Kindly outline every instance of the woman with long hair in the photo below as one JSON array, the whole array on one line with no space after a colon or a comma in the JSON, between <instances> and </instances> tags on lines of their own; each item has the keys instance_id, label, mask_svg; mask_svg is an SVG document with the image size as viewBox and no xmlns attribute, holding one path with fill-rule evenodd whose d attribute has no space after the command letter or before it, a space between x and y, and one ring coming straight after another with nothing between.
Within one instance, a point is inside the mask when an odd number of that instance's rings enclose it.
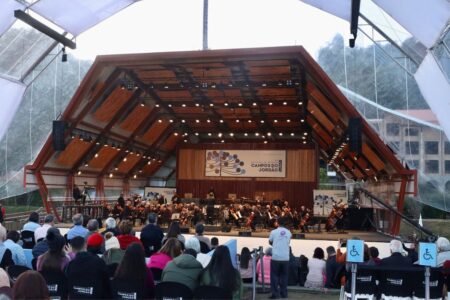
<instances>
[{"instance_id":1,"label":"woman with long hair","mask_svg":"<svg viewBox=\"0 0 450 300\"><path fill-rule=\"evenodd\" d=\"M38 257L36 265L36 270L40 272L43 271L52 271L56 272L60 271L64 271L65 268L70 261L70 257L64 252L65 241L64 237L57 233L53 231L48 231L46 238L49 249L48 251Z\"/></svg>"},{"instance_id":2,"label":"woman with long hair","mask_svg":"<svg viewBox=\"0 0 450 300\"><path fill-rule=\"evenodd\" d=\"M231 291L233 299L240 299L243 295L243 289L242 280L239 272L233 267L230 255L229 249L225 246L221 245L216 248L210 262L202 272L200 275L200 285L210 285L219 287L227 291Z\"/></svg>"},{"instance_id":3,"label":"woman with long hair","mask_svg":"<svg viewBox=\"0 0 450 300\"><path fill-rule=\"evenodd\" d=\"M163 238L162 243L163 244L165 243L167 239L171 238L175 238L179 240L182 244L183 245L182 248L184 248L185 241L185 237L182 235L181 234L181 230L180 225L178 221L172 221L168 229L168 231L165 237Z\"/></svg>"},{"instance_id":4,"label":"woman with long hair","mask_svg":"<svg viewBox=\"0 0 450 300\"><path fill-rule=\"evenodd\" d=\"M177 257L182 253L181 244L176 238L169 238L162 247L159 251L151 256L147 265L150 268L157 268L163 270L167 263L171 261L176 257Z\"/></svg>"},{"instance_id":5,"label":"woman with long hair","mask_svg":"<svg viewBox=\"0 0 450 300\"><path fill-rule=\"evenodd\" d=\"M45 280L39 272L28 270L23 273L19 276L14 284L12 294L13 292L13 299L18 300L28 300L41 299L43 300L50 299L49 294L48 288Z\"/></svg>"},{"instance_id":6,"label":"woman with long hair","mask_svg":"<svg viewBox=\"0 0 450 300\"><path fill-rule=\"evenodd\" d=\"M326 263L324 259L325 255L323 249L319 247L315 248L313 257L308 262L308 273L305 284L304 286L308 288L323 288L325 283L324 276L326 269L325 270Z\"/></svg>"},{"instance_id":7,"label":"woman with long hair","mask_svg":"<svg viewBox=\"0 0 450 300\"><path fill-rule=\"evenodd\" d=\"M137 286L144 295L140 297L148 298L152 298L154 293L154 283L152 274L146 266L145 261L145 254L143 249L141 245L137 243L131 243L127 248L124 255L122 260L118 266L116 270L113 282L113 286L118 283L129 283Z\"/></svg>"},{"instance_id":8,"label":"woman with long hair","mask_svg":"<svg viewBox=\"0 0 450 300\"><path fill-rule=\"evenodd\" d=\"M251 254L249 248L245 247L243 247L241 251L240 258L239 268L241 277L244 283L252 283L253 271L253 265L251 259Z\"/></svg>"}]
</instances>

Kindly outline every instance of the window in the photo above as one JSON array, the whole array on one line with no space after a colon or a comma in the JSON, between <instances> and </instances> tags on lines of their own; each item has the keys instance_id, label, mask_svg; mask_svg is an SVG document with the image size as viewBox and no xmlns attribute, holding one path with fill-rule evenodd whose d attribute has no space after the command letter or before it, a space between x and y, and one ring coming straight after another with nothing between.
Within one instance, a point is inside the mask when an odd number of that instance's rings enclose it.
<instances>
[{"instance_id":1,"label":"window","mask_svg":"<svg viewBox=\"0 0 450 300\"><path fill-rule=\"evenodd\" d=\"M450 160L446 160L445 163L445 174L450 174Z\"/></svg>"},{"instance_id":2,"label":"window","mask_svg":"<svg viewBox=\"0 0 450 300\"><path fill-rule=\"evenodd\" d=\"M388 123L386 126L386 130L388 135L393 136L398 136L400 132L400 128L399 124L395 123Z\"/></svg>"},{"instance_id":3,"label":"window","mask_svg":"<svg viewBox=\"0 0 450 300\"><path fill-rule=\"evenodd\" d=\"M444 142L444 153L446 154L450 154L450 142L446 141L448 142Z\"/></svg>"},{"instance_id":4,"label":"window","mask_svg":"<svg viewBox=\"0 0 450 300\"><path fill-rule=\"evenodd\" d=\"M411 154L415 154L415 155L419 154L419 142L405 142L405 154L407 155Z\"/></svg>"},{"instance_id":5,"label":"window","mask_svg":"<svg viewBox=\"0 0 450 300\"><path fill-rule=\"evenodd\" d=\"M425 172L428 173L439 173L439 161L437 160L426 160L425 163Z\"/></svg>"},{"instance_id":6,"label":"window","mask_svg":"<svg viewBox=\"0 0 450 300\"><path fill-rule=\"evenodd\" d=\"M407 164L410 169L418 169L420 167L419 164L419 160L408 160Z\"/></svg>"},{"instance_id":7,"label":"window","mask_svg":"<svg viewBox=\"0 0 450 300\"><path fill-rule=\"evenodd\" d=\"M405 128L405 135L408 136L418 136L419 134L419 129L414 127L409 127L411 128Z\"/></svg>"},{"instance_id":8,"label":"window","mask_svg":"<svg viewBox=\"0 0 450 300\"><path fill-rule=\"evenodd\" d=\"M400 147L400 142L398 141L390 141L389 140L388 145L394 152L398 152Z\"/></svg>"},{"instance_id":9,"label":"window","mask_svg":"<svg viewBox=\"0 0 450 300\"><path fill-rule=\"evenodd\" d=\"M425 144L425 154L439 154L439 142L437 141L426 141Z\"/></svg>"}]
</instances>

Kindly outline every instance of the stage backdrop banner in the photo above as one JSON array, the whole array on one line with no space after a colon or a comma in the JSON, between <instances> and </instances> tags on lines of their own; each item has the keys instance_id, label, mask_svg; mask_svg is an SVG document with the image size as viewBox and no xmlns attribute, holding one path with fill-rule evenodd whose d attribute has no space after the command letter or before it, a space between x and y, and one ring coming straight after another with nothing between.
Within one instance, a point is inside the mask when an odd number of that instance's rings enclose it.
<instances>
[{"instance_id":1,"label":"stage backdrop banner","mask_svg":"<svg viewBox=\"0 0 450 300\"><path fill-rule=\"evenodd\" d=\"M286 150L206 150L205 176L226 177L286 177Z\"/></svg>"},{"instance_id":2,"label":"stage backdrop banner","mask_svg":"<svg viewBox=\"0 0 450 300\"><path fill-rule=\"evenodd\" d=\"M157 200L158 196L161 195L167 200L167 203L171 203L171 201L172 197L176 194L176 190L175 188L171 188L151 187L145 187L144 192L144 197L148 200Z\"/></svg>"},{"instance_id":3,"label":"stage backdrop banner","mask_svg":"<svg viewBox=\"0 0 450 300\"><path fill-rule=\"evenodd\" d=\"M347 190L317 190L313 190L314 203L313 212L314 216L329 216L330 213L333 207L333 204L338 203L342 203L347 204Z\"/></svg>"}]
</instances>

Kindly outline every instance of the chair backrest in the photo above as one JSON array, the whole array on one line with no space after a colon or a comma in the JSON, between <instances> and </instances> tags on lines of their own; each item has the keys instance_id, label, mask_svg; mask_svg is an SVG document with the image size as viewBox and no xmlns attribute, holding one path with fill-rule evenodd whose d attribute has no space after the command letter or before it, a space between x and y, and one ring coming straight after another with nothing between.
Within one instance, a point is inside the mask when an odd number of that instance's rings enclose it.
<instances>
[{"instance_id":1,"label":"chair backrest","mask_svg":"<svg viewBox=\"0 0 450 300\"><path fill-rule=\"evenodd\" d=\"M430 271L430 299L434 299L441 298L443 289L444 280L444 276L441 270L437 268L432 268ZM417 274L414 286L414 294L415 298L425 299L425 279L424 275L425 271L423 268L421 274Z\"/></svg>"},{"instance_id":2,"label":"chair backrest","mask_svg":"<svg viewBox=\"0 0 450 300\"><path fill-rule=\"evenodd\" d=\"M152 267L151 269L150 267L151 273L152 271L153 279L156 281L160 281L161 279L162 273L162 269Z\"/></svg>"},{"instance_id":3,"label":"chair backrest","mask_svg":"<svg viewBox=\"0 0 450 300\"><path fill-rule=\"evenodd\" d=\"M208 246L205 242L201 241L200 242L200 252L205 254L209 253L210 250Z\"/></svg>"},{"instance_id":4,"label":"chair backrest","mask_svg":"<svg viewBox=\"0 0 450 300\"><path fill-rule=\"evenodd\" d=\"M50 271L46 270L40 272L46 281L49 292L50 297L58 297L61 299L67 299L68 293L68 282L67 278L63 272L61 271Z\"/></svg>"},{"instance_id":5,"label":"chair backrest","mask_svg":"<svg viewBox=\"0 0 450 300\"><path fill-rule=\"evenodd\" d=\"M138 283L134 281L129 280L117 279L113 279L111 282L111 293L113 299L134 300L141 299L149 299L149 294L145 287L144 283Z\"/></svg>"},{"instance_id":6,"label":"chair backrest","mask_svg":"<svg viewBox=\"0 0 450 300\"><path fill-rule=\"evenodd\" d=\"M231 291L228 291L222 288L214 286L198 286L194 292L194 299L199 299L197 300L206 299L232 299L232 295Z\"/></svg>"},{"instance_id":7,"label":"chair backrest","mask_svg":"<svg viewBox=\"0 0 450 300\"><path fill-rule=\"evenodd\" d=\"M107 265L108 273L110 278L113 278L115 274L115 272L118 266L118 263L111 263L113 264L109 264Z\"/></svg>"},{"instance_id":8,"label":"chair backrest","mask_svg":"<svg viewBox=\"0 0 450 300\"><path fill-rule=\"evenodd\" d=\"M21 232L21 239L23 243L22 247L25 249L31 249L35 246L34 231L24 230L22 231Z\"/></svg>"},{"instance_id":9,"label":"chair backrest","mask_svg":"<svg viewBox=\"0 0 450 300\"><path fill-rule=\"evenodd\" d=\"M7 272L12 282L15 282L19 276L19 275L28 270L30 270L30 269L24 266L18 265L12 265L7 268Z\"/></svg>"},{"instance_id":10,"label":"chair backrest","mask_svg":"<svg viewBox=\"0 0 450 300\"><path fill-rule=\"evenodd\" d=\"M358 265L356 276L356 294L364 294L375 295L377 292L377 285L376 281L378 278L378 273L375 267L366 266ZM352 279L351 272L346 272L346 278L347 280L345 286L345 291L350 294L351 289Z\"/></svg>"},{"instance_id":11,"label":"chair backrest","mask_svg":"<svg viewBox=\"0 0 450 300\"><path fill-rule=\"evenodd\" d=\"M110 287L105 285L102 279L93 277L89 275L89 270L86 270L86 276L73 276L73 279L69 276L68 280L69 294L69 299L95 299L104 298L108 295L110 291Z\"/></svg>"},{"instance_id":12,"label":"chair backrest","mask_svg":"<svg viewBox=\"0 0 450 300\"><path fill-rule=\"evenodd\" d=\"M155 294L155 299L160 300L158 299L173 298L192 299L193 295L193 294L190 288L180 283L176 282L161 282L156 285Z\"/></svg>"},{"instance_id":13,"label":"chair backrest","mask_svg":"<svg viewBox=\"0 0 450 300\"><path fill-rule=\"evenodd\" d=\"M379 272L380 275L379 280L379 291L381 295L389 296L394 297L412 297L414 286L415 277L420 276L421 270L418 268L393 269L387 268L382 268Z\"/></svg>"}]
</instances>

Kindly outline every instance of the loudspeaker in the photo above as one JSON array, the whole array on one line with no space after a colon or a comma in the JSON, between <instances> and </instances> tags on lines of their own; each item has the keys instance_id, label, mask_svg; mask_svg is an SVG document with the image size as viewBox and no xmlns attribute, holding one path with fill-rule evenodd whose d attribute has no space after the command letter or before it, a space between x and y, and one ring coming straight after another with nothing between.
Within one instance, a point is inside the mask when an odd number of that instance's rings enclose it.
<instances>
[{"instance_id":1,"label":"loudspeaker","mask_svg":"<svg viewBox=\"0 0 450 300\"><path fill-rule=\"evenodd\" d=\"M351 152L361 153L362 143L362 122L360 117L355 117L357 118L350 118L349 121L348 129L349 141L349 147Z\"/></svg>"},{"instance_id":2,"label":"loudspeaker","mask_svg":"<svg viewBox=\"0 0 450 300\"><path fill-rule=\"evenodd\" d=\"M65 121L62 121L54 120L53 123L52 137L53 143L53 147L55 151L61 151L65 150L65 137L64 139L65 131L67 126Z\"/></svg>"},{"instance_id":3,"label":"loudspeaker","mask_svg":"<svg viewBox=\"0 0 450 300\"><path fill-rule=\"evenodd\" d=\"M242 236L247 237L252 236L252 232L250 231L239 231L239 236Z\"/></svg>"},{"instance_id":4,"label":"loudspeaker","mask_svg":"<svg viewBox=\"0 0 450 300\"><path fill-rule=\"evenodd\" d=\"M230 232L231 230L231 225L223 225L221 229L222 232Z\"/></svg>"}]
</instances>

